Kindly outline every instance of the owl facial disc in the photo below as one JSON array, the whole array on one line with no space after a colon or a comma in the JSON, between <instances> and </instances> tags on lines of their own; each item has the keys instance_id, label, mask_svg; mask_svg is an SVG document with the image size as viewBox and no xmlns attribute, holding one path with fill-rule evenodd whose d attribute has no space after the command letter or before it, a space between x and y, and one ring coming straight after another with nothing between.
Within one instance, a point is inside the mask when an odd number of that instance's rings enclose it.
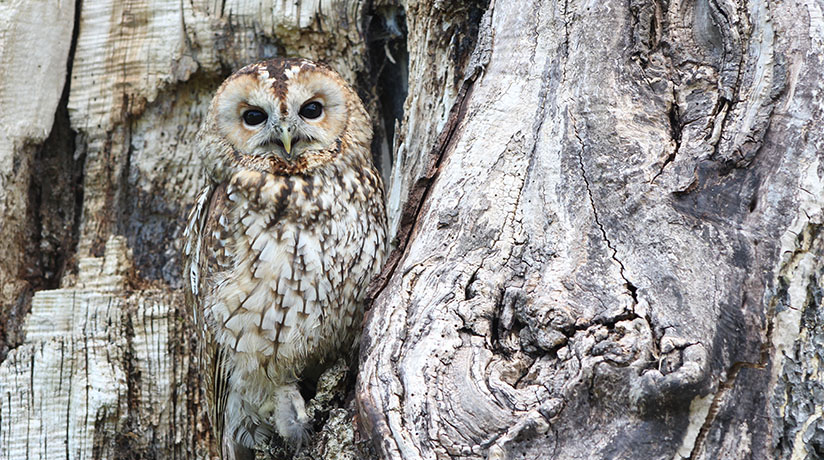
<instances>
[{"instance_id":1,"label":"owl facial disc","mask_svg":"<svg viewBox=\"0 0 824 460\"><path fill-rule=\"evenodd\" d=\"M351 110L347 102L356 96L339 75L325 65L301 59L276 59L247 66L229 77L219 91L214 103L213 123L219 135L229 143L237 154L256 157L253 161L269 159L294 167L320 164L333 157L343 135L350 126Z\"/></svg>"}]
</instances>

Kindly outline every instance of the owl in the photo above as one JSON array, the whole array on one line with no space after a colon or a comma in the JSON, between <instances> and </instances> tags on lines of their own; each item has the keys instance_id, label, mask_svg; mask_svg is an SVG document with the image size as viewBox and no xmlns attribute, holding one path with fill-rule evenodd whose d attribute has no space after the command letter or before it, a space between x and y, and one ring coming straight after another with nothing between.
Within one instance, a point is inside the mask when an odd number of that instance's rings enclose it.
<instances>
[{"instance_id":1,"label":"owl","mask_svg":"<svg viewBox=\"0 0 824 460\"><path fill-rule=\"evenodd\" d=\"M305 439L309 422L298 384L306 375L318 375L337 355L352 352L353 342L360 332L363 299L367 285L385 257L386 219L381 178L371 162L371 122L358 96L335 71L323 64L302 59L275 59L246 66L229 77L218 89L199 134L206 184L197 197L184 234L184 277L188 310L199 333L199 365L203 376L210 419L223 459L253 459L253 445L267 441L275 433L297 449Z\"/></svg>"}]
</instances>

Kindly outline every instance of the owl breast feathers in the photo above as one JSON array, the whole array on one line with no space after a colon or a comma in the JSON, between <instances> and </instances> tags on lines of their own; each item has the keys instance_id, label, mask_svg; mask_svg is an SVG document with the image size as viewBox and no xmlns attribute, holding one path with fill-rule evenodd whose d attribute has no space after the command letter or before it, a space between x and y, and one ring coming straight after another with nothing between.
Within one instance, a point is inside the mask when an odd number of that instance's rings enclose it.
<instances>
[{"instance_id":1,"label":"owl breast feathers","mask_svg":"<svg viewBox=\"0 0 824 460\"><path fill-rule=\"evenodd\" d=\"M253 458L250 448L276 433L295 446L305 439L308 420L297 384L303 374L324 368L337 354L348 351L359 332L364 290L385 256L386 222L381 179L370 161L371 125L359 97L338 75L325 65L297 59L276 59L247 66L230 76L218 90L199 134L207 183L196 199L185 233L185 274L188 307L199 333L199 363L205 379L210 418L224 458L242 459Z\"/></svg>"}]
</instances>

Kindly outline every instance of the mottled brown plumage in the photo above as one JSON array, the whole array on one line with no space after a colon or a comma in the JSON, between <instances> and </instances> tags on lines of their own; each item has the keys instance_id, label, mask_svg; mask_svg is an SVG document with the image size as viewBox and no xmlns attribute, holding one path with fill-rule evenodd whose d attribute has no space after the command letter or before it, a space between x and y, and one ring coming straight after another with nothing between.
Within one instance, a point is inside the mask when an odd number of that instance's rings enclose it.
<instances>
[{"instance_id":1,"label":"mottled brown plumage","mask_svg":"<svg viewBox=\"0 0 824 460\"><path fill-rule=\"evenodd\" d=\"M245 67L228 78L217 92L199 136L208 183L198 196L186 229L185 266L187 301L200 334L200 364L205 377L210 416L224 458L251 458L250 447L276 433L295 445L305 438L307 418L296 384L304 373L324 366L339 353L350 350L360 324L363 296L368 282L380 267L385 251L386 222L381 181L370 160L371 124L358 96L333 70L322 64L296 59L276 59Z\"/></svg>"}]
</instances>

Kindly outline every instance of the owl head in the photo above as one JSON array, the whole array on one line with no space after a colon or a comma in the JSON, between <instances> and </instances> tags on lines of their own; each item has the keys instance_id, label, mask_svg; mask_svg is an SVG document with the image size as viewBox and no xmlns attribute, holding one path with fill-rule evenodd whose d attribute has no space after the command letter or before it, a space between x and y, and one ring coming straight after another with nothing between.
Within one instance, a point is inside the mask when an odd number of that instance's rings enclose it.
<instances>
[{"instance_id":1,"label":"owl head","mask_svg":"<svg viewBox=\"0 0 824 460\"><path fill-rule=\"evenodd\" d=\"M214 98L201 135L207 149L207 168L209 168L209 152L217 151L210 169L217 171L229 159L246 167L289 173L300 173L334 159L341 151L341 143L351 144L359 140L367 149L371 138L371 124L359 98L340 76L326 65L303 59L274 59L246 66L233 74L221 85Z\"/></svg>"}]
</instances>

